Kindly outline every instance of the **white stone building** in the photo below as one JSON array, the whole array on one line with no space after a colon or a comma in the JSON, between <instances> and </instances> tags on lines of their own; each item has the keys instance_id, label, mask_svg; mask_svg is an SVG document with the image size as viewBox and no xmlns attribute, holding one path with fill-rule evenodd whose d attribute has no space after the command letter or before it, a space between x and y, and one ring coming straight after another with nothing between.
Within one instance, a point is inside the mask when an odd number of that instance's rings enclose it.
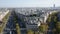
<instances>
[{"instance_id":1,"label":"white stone building","mask_svg":"<svg viewBox=\"0 0 60 34\"><path fill-rule=\"evenodd\" d=\"M41 24L39 18L40 17L26 17L25 21L26 20L27 21L26 25L27 29L37 29L39 25L40 27Z\"/></svg>"},{"instance_id":2,"label":"white stone building","mask_svg":"<svg viewBox=\"0 0 60 34\"><path fill-rule=\"evenodd\" d=\"M6 10L6 11L3 12L2 10L0 13L0 21L2 21L2 20L9 11L10 10Z\"/></svg>"}]
</instances>

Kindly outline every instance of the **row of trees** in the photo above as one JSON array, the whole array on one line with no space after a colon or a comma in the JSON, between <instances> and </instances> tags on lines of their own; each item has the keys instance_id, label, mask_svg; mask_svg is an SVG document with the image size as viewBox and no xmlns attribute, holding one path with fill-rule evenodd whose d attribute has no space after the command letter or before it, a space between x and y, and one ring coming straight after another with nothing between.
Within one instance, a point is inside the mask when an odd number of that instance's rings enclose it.
<instances>
[{"instance_id":1,"label":"row of trees","mask_svg":"<svg viewBox=\"0 0 60 34\"><path fill-rule=\"evenodd\" d=\"M31 29L27 31L27 34L39 34L39 32L37 31L31 30Z\"/></svg>"},{"instance_id":2,"label":"row of trees","mask_svg":"<svg viewBox=\"0 0 60 34\"><path fill-rule=\"evenodd\" d=\"M14 21L16 25L16 28L17 34L21 34L20 31L21 33L20 28L18 22L18 18L14 10Z\"/></svg>"},{"instance_id":3,"label":"row of trees","mask_svg":"<svg viewBox=\"0 0 60 34\"><path fill-rule=\"evenodd\" d=\"M58 14L60 13L56 12L54 13L53 13L50 15L49 16L47 20L48 27L51 28L52 28L52 32L55 34L60 34L60 21L58 20L60 17L58 17ZM51 30L51 29L50 28L50 30Z\"/></svg>"}]
</instances>

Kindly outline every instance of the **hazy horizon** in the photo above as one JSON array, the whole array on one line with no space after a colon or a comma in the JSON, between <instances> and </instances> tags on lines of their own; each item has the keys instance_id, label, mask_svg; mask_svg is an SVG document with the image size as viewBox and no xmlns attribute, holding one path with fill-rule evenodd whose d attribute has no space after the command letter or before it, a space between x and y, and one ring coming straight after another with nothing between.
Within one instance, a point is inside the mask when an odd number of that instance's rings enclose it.
<instances>
[{"instance_id":1,"label":"hazy horizon","mask_svg":"<svg viewBox=\"0 0 60 34\"><path fill-rule=\"evenodd\" d=\"M60 7L60 3L59 5L60 1L60 0L0 0L0 7L53 7L53 3L54 5L55 3L56 7Z\"/></svg>"}]
</instances>

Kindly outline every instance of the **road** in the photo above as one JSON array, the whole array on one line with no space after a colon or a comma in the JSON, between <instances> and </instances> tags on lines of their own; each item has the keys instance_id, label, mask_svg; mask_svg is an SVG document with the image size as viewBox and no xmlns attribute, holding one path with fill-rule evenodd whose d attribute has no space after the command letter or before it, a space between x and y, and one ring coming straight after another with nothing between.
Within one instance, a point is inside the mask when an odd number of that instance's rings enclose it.
<instances>
[{"instance_id":1,"label":"road","mask_svg":"<svg viewBox=\"0 0 60 34\"><path fill-rule=\"evenodd\" d=\"M14 22L14 16L13 11L10 16L8 21L4 30L4 34L17 34L16 29L15 31L16 26Z\"/></svg>"},{"instance_id":2,"label":"road","mask_svg":"<svg viewBox=\"0 0 60 34\"><path fill-rule=\"evenodd\" d=\"M9 19L4 30L4 34L17 34L16 29L16 24L14 22L14 17L15 15L12 11L11 14L9 17ZM25 23L20 20L20 17L18 17L18 14L16 14L18 18L16 19L18 19L17 22L18 23L21 30L21 34L26 34L26 28Z\"/></svg>"},{"instance_id":3,"label":"road","mask_svg":"<svg viewBox=\"0 0 60 34\"><path fill-rule=\"evenodd\" d=\"M27 34L25 22L23 21L21 21L20 17L25 17L23 14L22 16L19 14L20 15L16 14L18 18L18 22L19 26L21 29L21 34Z\"/></svg>"}]
</instances>

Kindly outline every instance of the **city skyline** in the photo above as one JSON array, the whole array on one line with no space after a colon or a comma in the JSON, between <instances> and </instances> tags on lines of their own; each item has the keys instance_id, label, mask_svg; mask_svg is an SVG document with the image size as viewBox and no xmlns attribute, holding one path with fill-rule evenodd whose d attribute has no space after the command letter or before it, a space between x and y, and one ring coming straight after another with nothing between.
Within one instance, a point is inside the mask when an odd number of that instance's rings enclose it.
<instances>
[{"instance_id":1,"label":"city skyline","mask_svg":"<svg viewBox=\"0 0 60 34\"><path fill-rule=\"evenodd\" d=\"M60 1L59 3L60 0L0 0L0 7L53 7L53 3L54 5L55 3L56 7L60 7L60 3L59 5Z\"/></svg>"}]
</instances>

